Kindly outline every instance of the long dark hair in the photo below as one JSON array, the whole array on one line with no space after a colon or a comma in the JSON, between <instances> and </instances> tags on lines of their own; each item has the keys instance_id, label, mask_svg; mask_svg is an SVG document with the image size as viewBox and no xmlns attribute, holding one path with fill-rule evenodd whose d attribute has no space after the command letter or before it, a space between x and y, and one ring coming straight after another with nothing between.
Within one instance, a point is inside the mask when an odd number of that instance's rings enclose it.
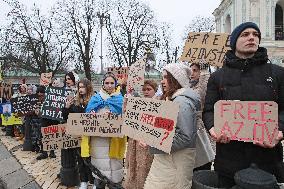
<instances>
[{"instance_id":1,"label":"long dark hair","mask_svg":"<svg viewBox=\"0 0 284 189\"><path fill-rule=\"evenodd\" d=\"M93 94L93 87L91 81L90 81L86 78L84 78L80 80L77 85L77 94L76 98L75 105L79 106L80 104L86 106L88 103ZM86 93L85 98L81 98L83 97L79 94L79 84L82 83L86 89Z\"/></svg>"},{"instance_id":2,"label":"long dark hair","mask_svg":"<svg viewBox=\"0 0 284 189\"><path fill-rule=\"evenodd\" d=\"M162 91L163 89L163 94L161 98L162 100L166 100L167 96L169 98L171 98L174 93L179 89L182 88L182 87L179 82L175 79L171 73L166 70L165 70L167 74L166 78L169 86L169 91L165 92L163 88Z\"/></svg>"}]
</instances>

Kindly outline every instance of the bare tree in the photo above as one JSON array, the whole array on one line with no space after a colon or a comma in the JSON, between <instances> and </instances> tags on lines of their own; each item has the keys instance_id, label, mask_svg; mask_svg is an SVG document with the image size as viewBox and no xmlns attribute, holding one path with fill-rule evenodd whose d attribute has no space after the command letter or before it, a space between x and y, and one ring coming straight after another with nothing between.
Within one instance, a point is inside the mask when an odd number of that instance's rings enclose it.
<instances>
[{"instance_id":1,"label":"bare tree","mask_svg":"<svg viewBox=\"0 0 284 189\"><path fill-rule=\"evenodd\" d=\"M51 18L52 16L48 18L42 15L39 9L34 4L34 6L29 15L25 7L16 0L7 2L11 6L12 10L9 12L8 17L11 21L9 25L5 29L5 33L4 37L5 41L1 49L1 54L4 55L6 68L10 68L14 69L17 68L40 74L47 72L53 72L54 75L69 62L71 58L70 53L67 52L71 41L67 34L55 30L54 24Z\"/></svg>"},{"instance_id":2,"label":"bare tree","mask_svg":"<svg viewBox=\"0 0 284 189\"><path fill-rule=\"evenodd\" d=\"M155 52L157 55L157 65L160 70L165 64L173 63L171 62L177 62L180 48L177 46L175 46L172 34L173 34L173 27L169 23L163 22L159 24L158 23L159 27L158 31L159 35L158 47L156 49L155 47Z\"/></svg>"},{"instance_id":3,"label":"bare tree","mask_svg":"<svg viewBox=\"0 0 284 189\"><path fill-rule=\"evenodd\" d=\"M154 48L158 39L156 34L157 28L155 24L154 12L145 4L137 0L122 0L116 3L116 9L112 10L106 24L106 28L109 34L108 39L109 39L108 52L109 52L108 57L115 62L120 66L129 66L133 63L137 61L145 53L145 49Z\"/></svg>"},{"instance_id":4,"label":"bare tree","mask_svg":"<svg viewBox=\"0 0 284 189\"><path fill-rule=\"evenodd\" d=\"M98 10L96 8L98 4L93 0L87 0L83 1L79 0L65 0L57 3L57 5L54 10L54 12L57 16L58 22L65 31L72 34L74 39L73 44L73 48L75 56L79 60L75 63L75 67L80 70L83 68L87 79L91 80L91 64L93 56L93 50L97 38L98 30L99 32L97 25L98 21L97 14Z\"/></svg>"},{"instance_id":5,"label":"bare tree","mask_svg":"<svg viewBox=\"0 0 284 189\"><path fill-rule=\"evenodd\" d=\"M185 33L183 39L186 39L188 35L189 32L210 32L214 31L216 26L215 22L214 17L208 17L198 16L194 18L193 18L190 24L185 27Z\"/></svg>"}]
</instances>

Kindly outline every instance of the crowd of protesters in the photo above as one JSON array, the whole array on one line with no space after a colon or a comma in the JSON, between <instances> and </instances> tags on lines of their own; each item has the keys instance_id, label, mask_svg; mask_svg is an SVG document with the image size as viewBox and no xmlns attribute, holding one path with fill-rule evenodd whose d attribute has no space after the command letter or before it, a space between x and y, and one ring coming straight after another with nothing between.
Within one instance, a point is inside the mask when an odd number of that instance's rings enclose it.
<instances>
[{"instance_id":1,"label":"crowd of protesters","mask_svg":"<svg viewBox=\"0 0 284 189\"><path fill-rule=\"evenodd\" d=\"M82 136L81 148L61 149L61 168L58 176L64 186L78 186L84 189L91 183L94 189L101 189L107 186L111 188L104 178L107 178L110 182L122 185L127 189L190 189L192 185L192 178L195 171L202 170L212 170L214 160L214 169L218 175L218 186L226 188L230 188L236 184L233 179L236 172L247 168L253 163L263 170L274 175L279 183L284 183L283 147L280 141L283 139L284 123L284 68L269 63L266 48L259 47L261 33L257 25L251 22L247 22L236 27L232 33L230 43L231 50L226 53L224 66L213 73L203 70L200 64L193 63L189 66L182 63L170 63L163 68L161 84L163 95L158 95L158 83L151 80L146 80L142 89L143 97L169 101L179 104L179 109L175 131L170 154L164 152L139 141L129 138ZM37 160L56 157L56 153L43 151L40 128L66 122L68 117L69 113L108 113L123 114L128 96L138 96L133 92L125 94L125 86L118 83L116 76L111 73L106 73L103 78L100 91L94 92L91 81L84 78L80 80L72 71L65 75L64 82L57 78L52 81L50 86L72 89L75 95L67 97L66 105L63 111L64 122L60 122L50 119L42 118L40 109L44 100L45 86L20 85L18 96L36 93L39 99L38 108L32 113L25 116L12 114L18 120L15 125L4 127L8 136L15 136L19 140L24 140L25 128L31 127L33 150L39 153ZM273 101L278 102L279 130L275 145L257 142L251 143L231 140L226 134L216 135L214 128L214 104L219 100L266 101ZM94 167L105 177L95 174L89 165ZM3 109L2 121L6 116Z\"/></svg>"}]
</instances>

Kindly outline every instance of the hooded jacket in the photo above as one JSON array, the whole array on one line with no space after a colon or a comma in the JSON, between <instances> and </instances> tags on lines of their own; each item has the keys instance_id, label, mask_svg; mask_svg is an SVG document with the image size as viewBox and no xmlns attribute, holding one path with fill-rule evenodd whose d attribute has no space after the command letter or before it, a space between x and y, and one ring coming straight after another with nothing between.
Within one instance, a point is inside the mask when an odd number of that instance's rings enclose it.
<instances>
[{"instance_id":1,"label":"hooded jacket","mask_svg":"<svg viewBox=\"0 0 284 189\"><path fill-rule=\"evenodd\" d=\"M200 98L198 94L190 88L181 88L174 94L170 100L174 102L179 104L179 112L178 114L176 128L171 150L171 153L188 148L195 148L196 144L196 138L197 126L196 119L197 113L200 109ZM153 147L149 150L153 154L165 153Z\"/></svg>"},{"instance_id":2,"label":"hooded jacket","mask_svg":"<svg viewBox=\"0 0 284 189\"><path fill-rule=\"evenodd\" d=\"M233 51L228 51L226 54L225 64L222 68L211 74L208 82L203 115L203 119L206 129L209 130L214 126L214 104L219 100L230 100L253 101L274 101L278 103L279 125L279 130L284 131L284 68L267 62L268 62L267 49L260 47L252 58L244 59L238 58ZM251 163L256 163L260 168L272 173L280 180L280 178L284 179L284 175L280 176L282 174L279 167L283 166L283 151L281 143L280 143L271 149L266 149L250 143L236 141L232 141L227 144L217 143L215 163L215 169L221 174L231 177L233 177L236 171L249 167Z\"/></svg>"}]
</instances>

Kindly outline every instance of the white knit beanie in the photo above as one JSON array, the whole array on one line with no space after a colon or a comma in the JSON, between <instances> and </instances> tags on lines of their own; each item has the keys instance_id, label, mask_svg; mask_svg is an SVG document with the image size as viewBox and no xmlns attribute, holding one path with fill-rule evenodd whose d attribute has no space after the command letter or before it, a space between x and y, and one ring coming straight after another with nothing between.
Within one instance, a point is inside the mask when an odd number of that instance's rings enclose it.
<instances>
[{"instance_id":1,"label":"white knit beanie","mask_svg":"<svg viewBox=\"0 0 284 189\"><path fill-rule=\"evenodd\" d=\"M172 74L173 76L179 83L183 88L189 88L190 86L190 78L191 72L190 67L185 65L181 63L172 63L168 64L162 69L165 70Z\"/></svg>"}]
</instances>

